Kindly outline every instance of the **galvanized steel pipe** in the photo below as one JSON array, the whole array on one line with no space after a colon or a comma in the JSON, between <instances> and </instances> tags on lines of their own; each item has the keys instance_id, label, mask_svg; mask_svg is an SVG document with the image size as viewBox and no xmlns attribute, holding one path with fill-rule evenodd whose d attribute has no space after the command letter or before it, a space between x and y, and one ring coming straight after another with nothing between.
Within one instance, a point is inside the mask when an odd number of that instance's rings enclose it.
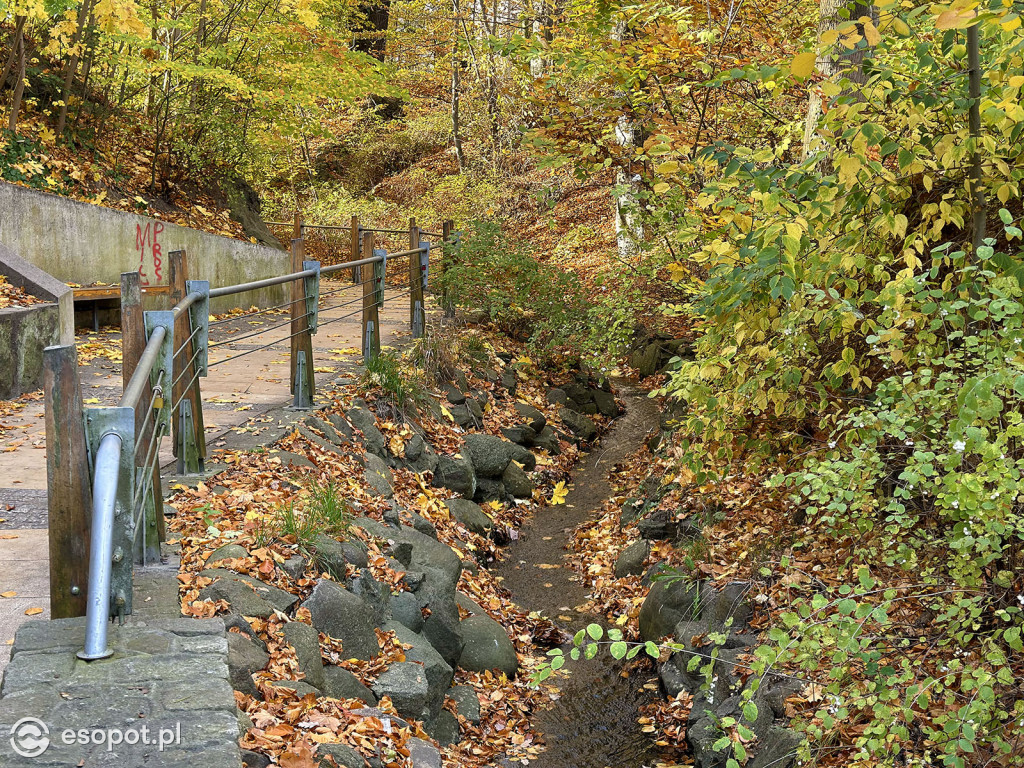
<instances>
[{"instance_id":1,"label":"galvanized steel pipe","mask_svg":"<svg viewBox=\"0 0 1024 768\"><path fill-rule=\"evenodd\" d=\"M158 326L154 328L136 368L119 402L119 407L127 407L136 408L140 400L146 384L150 376L161 348L167 329L163 326Z\"/></svg>"},{"instance_id":2,"label":"galvanized steel pipe","mask_svg":"<svg viewBox=\"0 0 1024 768\"><path fill-rule=\"evenodd\" d=\"M269 278L253 282L211 289L209 293L210 299L274 286L317 275L316 270L311 269L274 278Z\"/></svg>"},{"instance_id":3,"label":"galvanized steel pipe","mask_svg":"<svg viewBox=\"0 0 1024 768\"><path fill-rule=\"evenodd\" d=\"M93 508L86 621L85 649L77 654L82 660L94 660L108 657L112 653L107 642L107 632L110 616L112 559L113 555L113 530L119 479L122 444L121 437L114 433L108 433L102 439L96 452L93 489Z\"/></svg>"}]
</instances>

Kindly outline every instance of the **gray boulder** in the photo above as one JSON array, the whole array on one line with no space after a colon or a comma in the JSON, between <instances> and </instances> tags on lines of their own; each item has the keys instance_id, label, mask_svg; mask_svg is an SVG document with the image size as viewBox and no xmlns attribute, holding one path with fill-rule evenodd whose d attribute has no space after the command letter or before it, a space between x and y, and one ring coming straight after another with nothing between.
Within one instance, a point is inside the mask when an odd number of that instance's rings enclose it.
<instances>
[{"instance_id":1,"label":"gray boulder","mask_svg":"<svg viewBox=\"0 0 1024 768\"><path fill-rule=\"evenodd\" d=\"M306 558L300 555L296 555L285 560L280 566L289 576L293 581L297 581L304 576L306 566L308 562Z\"/></svg>"},{"instance_id":2,"label":"gray boulder","mask_svg":"<svg viewBox=\"0 0 1024 768\"><path fill-rule=\"evenodd\" d=\"M474 500L480 503L495 501L503 502L507 500L509 496L500 478L490 478L482 477L478 479L478 487Z\"/></svg>"},{"instance_id":3,"label":"gray boulder","mask_svg":"<svg viewBox=\"0 0 1024 768\"><path fill-rule=\"evenodd\" d=\"M324 681L324 670L319 641L319 633L312 626L299 622L290 622L285 624L282 631L285 641L291 645L295 650L300 672L304 674L306 682L319 689L323 689Z\"/></svg>"},{"instance_id":4,"label":"gray boulder","mask_svg":"<svg viewBox=\"0 0 1024 768\"><path fill-rule=\"evenodd\" d=\"M338 433L332 424L317 417L310 415L304 420L309 427L319 432L328 440L332 443L340 447L344 446L350 443L349 437Z\"/></svg>"},{"instance_id":5,"label":"gray boulder","mask_svg":"<svg viewBox=\"0 0 1024 768\"><path fill-rule=\"evenodd\" d=\"M364 568L368 567L368 556L366 546L363 542L354 539L340 542L341 548L347 561L358 568Z\"/></svg>"},{"instance_id":6,"label":"gray boulder","mask_svg":"<svg viewBox=\"0 0 1024 768\"><path fill-rule=\"evenodd\" d=\"M547 423L546 415L538 409L526 403L516 402L514 407L518 414L527 420L528 425L538 434L546 425Z\"/></svg>"},{"instance_id":7,"label":"gray boulder","mask_svg":"<svg viewBox=\"0 0 1024 768\"><path fill-rule=\"evenodd\" d=\"M502 478L502 482L506 492L516 498L531 498L535 486L526 473L515 461L509 463L504 472Z\"/></svg>"},{"instance_id":8,"label":"gray boulder","mask_svg":"<svg viewBox=\"0 0 1024 768\"><path fill-rule=\"evenodd\" d=\"M271 765L270 759L268 756L248 750L241 750L241 758L242 768L266 768Z\"/></svg>"},{"instance_id":9,"label":"gray boulder","mask_svg":"<svg viewBox=\"0 0 1024 768\"><path fill-rule=\"evenodd\" d=\"M518 660L515 649L504 628L490 617L483 615L474 615L461 622L460 629L465 645L457 665L467 671L480 672L497 669L512 678L518 670Z\"/></svg>"},{"instance_id":10,"label":"gray boulder","mask_svg":"<svg viewBox=\"0 0 1024 768\"><path fill-rule=\"evenodd\" d=\"M386 456L386 440L384 436L376 426L376 418L370 411L363 407L355 406L348 411L346 415L353 425L363 433L363 442L367 451L380 457Z\"/></svg>"},{"instance_id":11,"label":"gray boulder","mask_svg":"<svg viewBox=\"0 0 1024 768\"><path fill-rule=\"evenodd\" d=\"M233 632L227 632L228 647L227 662L229 673L229 681L234 689L250 696L257 696L258 692L252 677L253 673L264 669L270 659L269 655L252 640L241 634Z\"/></svg>"},{"instance_id":12,"label":"gray boulder","mask_svg":"<svg viewBox=\"0 0 1024 768\"><path fill-rule=\"evenodd\" d=\"M397 662L390 665L378 678L372 686L373 693L380 698L389 697L399 714L412 719L423 719L427 704L429 687L423 666L412 662Z\"/></svg>"},{"instance_id":13,"label":"gray boulder","mask_svg":"<svg viewBox=\"0 0 1024 768\"><path fill-rule=\"evenodd\" d=\"M415 594L422 607L431 611L424 621L421 632L446 662L451 666L456 666L465 645L462 635L462 628L459 618L458 608L454 598L454 585L439 584L433 580L427 580Z\"/></svg>"},{"instance_id":14,"label":"gray boulder","mask_svg":"<svg viewBox=\"0 0 1024 768\"><path fill-rule=\"evenodd\" d=\"M411 569L426 572L431 581L439 580L441 584L450 585L452 592L461 572L461 560L456 552L446 544L409 528L403 527L398 535L399 540L412 545L412 553L409 565Z\"/></svg>"},{"instance_id":15,"label":"gray boulder","mask_svg":"<svg viewBox=\"0 0 1024 768\"><path fill-rule=\"evenodd\" d=\"M592 442L597 435L597 429L594 423L590 419L583 415L563 406L559 408L558 414L562 421L575 437L584 442Z\"/></svg>"},{"instance_id":16,"label":"gray boulder","mask_svg":"<svg viewBox=\"0 0 1024 768\"><path fill-rule=\"evenodd\" d=\"M350 441L354 434L351 424L338 414L332 413L327 415L327 419L338 435L346 438L346 441Z\"/></svg>"},{"instance_id":17,"label":"gray boulder","mask_svg":"<svg viewBox=\"0 0 1024 768\"><path fill-rule=\"evenodd\" d=\"M553 388L547 392L546 397L547 402L553 405L565 405L569 399L567 394L564 389L558 388Z\"/></svg>"},{"instance_id":18,"label":"gray boulder","mask_svg":"<svg viewBox=\"0 0 1024 768\"><path fill-rule=\"evenodd\" d=\"M391 597L391 610L393 619L414 632L418 632L423 628L424 619L416 597L410 592L403 591Z\"/></svg>"},{"instance_id":19,"label":"gray boulder","mask_svg":"<svg viewBox=\"0 0 1024 768\"><path fill-rule=\"evenodd\" d=\"M533 444L538 432L528 425L518 425L520 426L506 427L501 429L502 435L508 440L519 445L528 446Z\"/></svg>"},{"instance_id":20,"label":"gray boulder","mask_svg":"<svg viewBox=\"0 0 1024 768\"><path fill-rule=\"evenodd\" d=\"M447 456L438 456L438 463L433 475L432 486L437 487L443 487L455 492L468 499L472 499L476 491L477 483L476 473L473 466L467 458Z\"/></svg>"},{"instance_id":21,"label":"gray boulder","mask_svg":"<svg viewBox=\"0 0 1024 768\"><path fill-rule=\"evenodd\" d=\"M629 575L638 575L644 572L644 564L650 552L650 545L646 540L641 539L626 547L617 558L614 567L615 578L622 578Z\"/></svg>"},{"instance_id":22,"label":"gray boulder","mask_svg":"<svg viewBox=\"0 0 1024 768\"><path fill-rule=\"evenodd\" d=\"M460 742L460 728L457 718L447 710L441 709L432 719L424 723L424 729L442 748Z\"/></svg>"},{"instance_id":23,"label":"gray boulder","mask_svg":"<svg viewBox=\"0 0 1024 768\"><path fill-rule=\"evenodd\" d=\"M457 425L465 429L474 426L478 426L479 422L472 412L467 404L453 405L449 410L453 420Z\"/></svg>"},{"instance_id":24,"label":"gray boulder","mask_svg":"<svg viewBox=\"0 0 1024 768\"><path fill-rule=\"evenodd\" d=\"M474 468L479 476L493 478L500 477L508 464L512 459L512 448L514 444L495 436L484 434L472 434L465 437L462 453L470 459Z\"/></svg>"},{"instance_id":25,"label":"gray boulder","mask_svg":"<svg viewBox=\"0 0 1024 768\"><path fill-rule=\"evenodd\" d=\"M341 641L344 653L348 656L365 660L375 658L381 651L374 628L374 614L365 602L333 581L321 580L303 604L310 612L314 628Z\"/></svg>"},{"instance_id":26,"label":"gray boulder","mask_svg":"<svg viewBox=\"0 0 1024 768\"><path fill-rule=\"evenodd\" d=\"M244 616L266 618L272 615L275 610L285 612L298 600L295 596L285 591L247 576L223 569L210 569L200 572L200 576L216 579L199 593L199 599L224 600L231 606L232 612Z\"/></svg>"},{"instance_id":27,"label":"gray boulder","mask_svg":"<svg viewBox=\"0 0 1024 768\"><path fill-rule=\"evenodd\" d=\"M481 708L479 698L475 689L467 685L461 685L451 688L448 695L455 703L458 714L473 724L479 724L481 717Z\"/></svg>"},{"instance_id":28,"label":"gray boulder","mask_svg":"<svg viewBox=\"0 0 1024 768\"><path fill-rule=\"evenodd\" d=\"M317 757L321 758L318 768L355 768L364 768L366 762L360 753L351 747L343 744L334 744L327 743L318 745L316 752ZM326 758L333 757L333 763Z\"/></svg>"},{"instance_id":29,"label":"gray boulder","mask_svg":"<svg viewBox=\"0 0 1024 768\"><path fill-rule=\"evenodd\" d=\"M207 568L218 561L249 557L248 551L239 545L233 543L224 545L216 550L206 559L205 563Z\"/></svg>"},{"instance_id":30,"label":"gray boulder","mask_svg":"<svg viewBox=\"0 0 1024 768\"><path fill-rule=\"evenodd\" d=\"M596 405L598 412L605 416L611 417L615 417L620 414L620 410L613 394L599 390L594 390L592 394L594 404Z\"/></svg>"},{"instance_id":31,"label":"gray boulder","mask_svg":"<svg viewBox=\"0 0 1024 768\"><path fill-rule=\"evenodd\" d=\"M445 694L451 686L454 675L453 669L423 635L414 632L402 625L393 622L385 625L384 629L393 631L400 642L413 647L406 651L406 661L422 665L428 686L427 696L425 705L431 717L441 710Z\"/></svg>"},{"instance_id":32,"label":"gray boulder","mask_svg":"<svg viewBox=\"0 0 1024 768\"><path fill-rule=\"evenodd\" d=\"M312 543L315 550L314 561L317 568L330 574L336 580L343 583L346 579L346 566L348 561L343 545L332 537L319 532L313 539Z\"/></svg>"},{"instance_id":33,"label":"gray boulder","mask_svg":"<svg viewBox=\"0 0 1024 768\"><path fill-rule=\"evenodd\" d=\"M487 536L493 526L493 521L482 509L479 505L471 501L459 498L445 501L446 506L453 517L471 531L483 536Z\"/></svg>"},{"instance_id":34,"label":"gray boulder","mask_svg":"<svg viewBox=\"0 0 1024 768\"><path fill-rule=\"evenodd\" d=\"M533 441L533 446L545 451L550 455L559 455L561 450L559 439L553 429L549 426L545 426L542 430L538 432L537 436Z\"/></svg>"},{"instance_id":35,"label":"gray boulder","mask_svg":"<svg viewBox=\"0 0 1024 768\"><path fill-rule=\"evenodd\" d=\"M682 618L698 618L700 608L700 585L688 583L682 579L669 578L655 581L642 605L638 620L640 636L645 641L656 641L671 633Z\"/></svg>"},{"instance_id":36,"label":"gray boulder","mask_svg":"<svg viewBox=\"0 0 1024 768\"><path fill-rule=\"evenodd\" d=\"M444 388L445 392L445 396L448 402L453 405L460 405L466 403L466 396L463 391L451 384L446 384Z\"/></svg>"},{"instance_id":37,"label":"gray boulder","mask_svg":"<svg viewBox=\"0 0 1024 768\"><path fill-rule=\"evenodd\" d=\"M329 666L324 669L324 683L322 689L324 695L328 697L341 700L352 699L359 699L371 706L376 706L379 701L370 689L366 687L356 675L343 667L335 666Z\"/></svg>"},{"instance_id":38,"label":"gray boulder","mask_svg":"<svg viewBox=\"0 0 1024 768\"><path fill-rule=\"evenodd\" d=\"M405 443L404 450L404 458L409 461L415 461L420 459L428 445L423 436L419 434L415 434Z\"/></svg>"},{"instance_id":39,"label":"gray boulder","mask_svg":"<svg viewBox=\"0 0 1024 768\"><path fill-rule=\"evenodd\" d=\"M435 539L437 539L437 534L436 527L429 521L417 513L411 511L410 515L413 528L420 533Z\"/></svg>"},{"instance_id":40,"label":"gray boulder","mask_svg":"<svg viewBox=\"0 0 1024 768\"><path fill-rule=\"evenodd\" d=\"M410 751L410 760L413 768L442 768L442 762L441 755L437 748L431 744L421 739L413 737L408 740L407 745Z\"/></svg>"},{"instance_id":41,"label":"gray boulder","mask_svg":"<svg viewBox=\"0 0 1024 768\"><path fill-rule=\"evenodd\" d=\"M350 590L367 604L373 613L374 625L381 626L391 618L391 592L389 587L375 579L369 569L361 569L357 577L352 580Z\"/></svg>"},{"instance_id":42,"label":"gray boulder","mask_svg":"<svg viewBox=\"0 0 1024 768\"><path fill-rule=\"evenodd\" d=\"M371 496L390 498L394 496L393 484L393 474L381 458L371 452L364 456L366 468L364 474L364 478L368 484Z\"/></svg>"}]
</instances>

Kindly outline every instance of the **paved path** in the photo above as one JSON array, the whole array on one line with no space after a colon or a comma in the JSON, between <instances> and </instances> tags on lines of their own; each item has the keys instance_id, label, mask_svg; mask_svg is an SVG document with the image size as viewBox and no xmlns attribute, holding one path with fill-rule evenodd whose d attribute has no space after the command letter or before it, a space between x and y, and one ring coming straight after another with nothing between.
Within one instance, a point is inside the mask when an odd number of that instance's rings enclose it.
<instances>
[{"instance_id":1,"label":"paved path","mask_svg":"<svg viewBox=\"0 0 1024 768\"><path fill-rule=\"evenodd\" d=\"M15 593L12 597L0 598L0 673L6 665L16 629L31 617L49 618L49 599L44 405L41 398L29 399L18 413L0 417L0 593ZM212 366L208 377L201 380L209 459L229 439L243 435L262 440L281 428L289 415L280 408L290 402L288 326L247 336L258 329L277 325L288 319L286 314L276 313L236 319L211 329L211 344L243 335L248 337L210 350L210 364L283 338L281 344ZM325 383L353 370L360 361L361 318L359 314L331 323L361 306L353 301L363 289L357 287L323 297L319 313L320 330L312 339L318 391ZM100 355L79 366L84 399L88 405L115 405L122 392L120 361ZM388 289L380 315L382 347L396 347L409 338L409 293ZM120 350L120 334L114 330L98 333L83 332L78 339L80 356L87 357L99 348ZM170 440L164 438L160 458L165 477L174 471ZM323 281L322 293L345 286L346 282Z\"/></svg>"}]
</instances>

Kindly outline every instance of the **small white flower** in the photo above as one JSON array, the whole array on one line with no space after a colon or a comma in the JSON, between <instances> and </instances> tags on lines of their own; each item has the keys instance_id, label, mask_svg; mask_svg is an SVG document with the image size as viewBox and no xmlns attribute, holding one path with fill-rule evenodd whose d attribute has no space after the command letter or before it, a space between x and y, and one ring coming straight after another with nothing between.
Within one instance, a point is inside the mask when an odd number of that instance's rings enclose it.
<instances>
[{"instance_id":1,"label":"small white flower","mask_svg":"<svg viewBox=\"0 0 1024 768\"><path fill-rule=\"evenodd\" d=\"M966 443L962 440L958 440L953 443L952 447L956 451L962 453L966 447Z\"/></svg>"},{"instance_id":2,"label":"small white flower","mask_svg":"<svg viewBox=\"0 0 1024 768\"><path fill-rule=\"evenodd\" d=\"M1017 601L1022 605L1024 605L1024 595L1018 593L1017 597Z\"/></svg>"},{"instance_id":3,"label":"small white flower","mask_svg":"<svg viewBox=\"0 0 1024 768\"><path fill-rule=\"evenodd\" d=\"M837 444L836 441L829 441L828 446L829 444L829 448L835 448Z\"/></svg>"},{"instance_id":4,"label":"small white flower","mask_svg":"<svg viewBox=\"0 0 1024 768\"><path fill-rule=\"evenodd\" d=\"M958 509L959 507L959 502L955 500L951 503L951 507L954 509Z\"/></svg>"}]
</instances>

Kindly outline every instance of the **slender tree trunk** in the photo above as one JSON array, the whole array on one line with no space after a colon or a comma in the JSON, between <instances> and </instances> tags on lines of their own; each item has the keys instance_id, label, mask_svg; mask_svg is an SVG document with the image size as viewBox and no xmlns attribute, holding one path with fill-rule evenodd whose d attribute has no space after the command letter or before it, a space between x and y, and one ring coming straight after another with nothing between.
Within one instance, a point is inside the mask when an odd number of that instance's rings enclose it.
<instances>
[{"instance_id":1,"label":"slender tree trunk","mask_svg":"<svg viewBox=\"0 0 1024 768\"><path fill-rule=\"evenodd\" d=\"M462 144L460 122L460 94L461 62L459 56L458 37L456 33L453 37L452 54L451 99L451 116L453 141L460 173L465 169L465 157ZM460 15L459 0L452 0L453 15L457 19Z\"/></svg>"},{"instance_id":2,"label":"slender tree trunk","mask_svg":"<svg viewBox=\"0 0 1024 768\"><path fill-rule=\"evenodd\" d=\"M71 41L71 53L65 67L63 87L61 93L61 102L56 132L58 138L62 135L66 124L70 97L73 80L77 70L80 57L78 53L78 43L83 39L87 23L91 13L92 0L83 0L82 4L79 9L76 28Z\"/></svg>"},{"instance_id":3,"label":"slender tree trunk","mask_svg":"<svg viewBox=\"0 0 1024 768\"><path fill-rule=\"evenodd\" d=\"M26 43L24 33L24 29L18 36L17 44L18 54L18 61L16 69L17 77L13 93L12 106L9 120L8 129L11 133L17 135L17 121L24 92L26 68Z\"/></svg>"},{"instance_id":4,"label":"slender tree trunk","mask_svg":"<svg viewBox=\"0 0 1024 768\"><path fill-rule=\"evenodd\" d=\"M82 90L82 98L76 110L75 117L72 123L72 133L76 128L78 123L83 109L88 102L88 96L93 66L95 60L95 56L97 37L94 29L89 36L89 41L83 61ZM95 23L95 17L91 15L87 26L92 29Z\"/></svg>"},{"instance_id":5,"label":"slender tree trunk","mask_svg":"<svg viewBox=\"0 0 1024 768\"><path fill-rule=\"evenodd\" d=\"M981 125L980 110L982 74L980 60L979 24L972 24L967 30L967 47L969 71L969 97L971 101L969 112L969 129L973 144L971 156L970 181L971 202L973 211L972 232L972 243L975 254L984 243L986 236L987 217L985 191L982 185L981 134Z\"/></svg>"},{"instance_id":6,"label":"slender tree trunk","mask_svg":"<svg viewBox=\"0 0 1024 768\"><path fill-rule=\"evenodd\" d=\"M18 57L19 44L27 18L26 16L17 16L15 30L12 36L11 50L0 76L0 89L2 89L13 66Z\"/></svg>"},{"instance_id":7,"label":"slender tree trunk","mask_svg":"<svg viewBox=\"0 0 1024 768\"><path fill-rule=\"evenodd\" d=\"M639 216L638 188L631 168L627 165L619 168L616 175L615 207L616 211L615 224L619 257L625 259L635 254L639 244L644 238L644 228ZM622 114L616 122L615 133L617 143L627 151L622 154L626 155L641 144L641 132L639 127L629 114ZM616 22L612 37L615 42L622 42L627 32L626 22ZM629 108L627 93L620 93L624 110Z\"/></svg>"},{"instance_id":8,"label":"slender tree trunk","mask_svg":"<svg viewBox=\"0 0 1024 768\"><path fill-rule=\"evenodd\" d=\"M856 20L866 15L873 20L878 16L872 5L859 3L850 4L848 0L820 0L816 69L827 80L838 80L845 76L854 84L861 86L867 81L861 65L869 49L862 46L854 49L846 49L839 40L830 46L822 46L821 39L825 33L836 29L847 20L839 14L843 8L850 7L850 19ZM812 89L810 93L801 157L805 159L817 149L817 129L824 110L819 89ZM844 93L850 93L849 88Z\"/></svg>"},{"instance_id":9,"label":"slender tree trunk","mask_svg":"<svg viewBox=\"0 0 1024 768\"><path fill-rule=\"evenodd\" d=\"M553 21L549 4L550 0L539 0L533 4L534 18L532 24L533 35L546 50L553 38L552 29ZM530 64L531 75L535 78L542 78L548 70L549 62L546 56L541 55L531 59Z\"/></svg>"}]
</instances>

